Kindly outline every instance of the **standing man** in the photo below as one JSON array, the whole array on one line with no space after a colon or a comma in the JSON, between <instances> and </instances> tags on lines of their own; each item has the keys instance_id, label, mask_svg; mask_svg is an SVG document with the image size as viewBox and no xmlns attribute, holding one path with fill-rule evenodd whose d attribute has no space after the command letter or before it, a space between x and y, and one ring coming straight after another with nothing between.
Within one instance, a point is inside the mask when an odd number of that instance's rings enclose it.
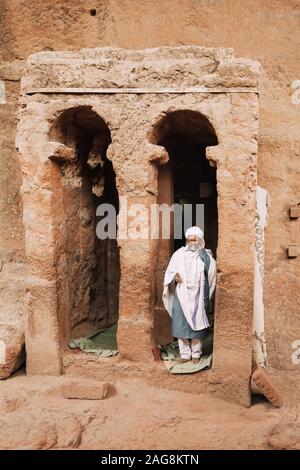
<instances>
[{"instance_id":1,"label":"standing man","mask_svg":"<svg viewBox=\"0 0 300 470\"><path fill-rule=\"evenodd\" d=\"M178 338L179 348L181 358L179 362L183 363L192 359L193 364L199 362L202 352L202 345L201 340L206 335L209 324L208 318L209 308L209 302L214 292L216 281L216 263L210 251L205 248L204 236L202 231L198 226L193 226L186 230L185 234L186 240L186 246L180 248L173 254L166 271L164 279L163 301L165 307L172 319L172 333L174 337Z\"/></svg>"}]
</instances>

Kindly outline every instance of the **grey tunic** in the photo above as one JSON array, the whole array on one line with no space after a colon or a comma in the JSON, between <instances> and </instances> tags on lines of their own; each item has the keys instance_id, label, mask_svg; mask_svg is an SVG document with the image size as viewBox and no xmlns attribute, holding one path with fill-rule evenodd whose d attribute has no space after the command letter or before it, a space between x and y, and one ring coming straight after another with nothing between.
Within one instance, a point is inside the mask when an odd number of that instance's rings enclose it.
<instances>
[{"instance_id":1,"label":"grey tunic","mask_svg":"<svg viewBox=\"0 0 300 470\"><path fill-rule=\"evenodd\" d=\"M174 296L172 311L172 333L173 337L184 339L203 339L207 334L210 328L206 328L201 330L193 330L187 321L182 310L182 308L176 293L175 291Z\"/></svg>"}]
</instances>

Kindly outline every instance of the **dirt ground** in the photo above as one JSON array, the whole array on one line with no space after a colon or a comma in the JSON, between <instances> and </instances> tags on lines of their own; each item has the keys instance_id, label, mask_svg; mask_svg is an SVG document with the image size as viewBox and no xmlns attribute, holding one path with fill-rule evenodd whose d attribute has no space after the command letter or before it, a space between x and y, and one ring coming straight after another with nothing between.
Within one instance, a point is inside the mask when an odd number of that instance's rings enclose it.
<instances>
[{"instance_id":1,"label":"dirt ground","mask_svg":"<svg viewBox=\"0 0 300 470\"><path fill-rule=\"evenodd\" d=\"M300 449L300 405L288 405L277 409L261 398L256 398L251 408L245 408L205 395L178 392L152 387L141 379L121 380L111 385L107 397L102 400L88 400L68 399L63 397L62 389L67 377L27 376L22 369L9 379L0 382L0 449L130 449L181 449L185 450L222 449Z\"/></svg>"}]
</instances>

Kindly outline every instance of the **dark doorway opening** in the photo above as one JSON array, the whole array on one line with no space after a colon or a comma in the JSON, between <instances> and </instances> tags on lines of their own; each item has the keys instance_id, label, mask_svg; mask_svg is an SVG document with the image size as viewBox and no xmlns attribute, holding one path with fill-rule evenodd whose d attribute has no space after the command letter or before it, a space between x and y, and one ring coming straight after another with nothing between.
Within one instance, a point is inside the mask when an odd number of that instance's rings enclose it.
<instances>
[{"instance_id":1,"label":"dark doorway opening","mask_svg":"<svg viewBox=\"0 0 300 470\"><path fill-rule=\"evenodd\" d=\"M163 146L168 154L170 161L158 168L158 204L166 203L170 205L177 203L181 205L192 204L192 220L191 225L196 225L196 206L203 203L204 217L204 226L199 226L204 230L205 247L210 250L215 259L218 239L217 181L216 168L215 163L206 159L206 147L218 145L218 140L213 127L205 116L198 112L189 110L181 110L168 113L156 123L149 136L149 141L154 144ZM172 253L185 244L185 227L182 219L182 229L179 239L172 236L170 240L160 239L158 253L158 263L156 273L156 303L154 327L154 335L158 343L165 343L172 340L170 336L170 319L162 304L162 290L164 274ZM211 315L210 323L213 327L214 300L212 301L210 308ZM170 219L171 233L173 233L174 221L172 217Z\"/></svg>"},{"instance_id":2,"label":"dark doorway opening","mask_svg":"<svg viewBox=\"0 0 300 470\"><path fill-rule=\"evenodd\" d=\"M202 209L204 218L204 226L201 227L205 235L205 242L206 248L211 250L215 258L216 254L218 231L216 176L216 169L210 166L209 162L205 156L205 145L187 139L181 136L174 136L169 142L165 144L170 157L170 164L173 177L173 191L174 197L173 202L179 204L183 207L188 204L192 206L192 220L191 225L197 225L197 208L199 213ZM184 221L182 216L182 231L180 239L176 238L174 240L173 250L175 251L185 244L184 227Z\"/></svg>"}]
</instances>

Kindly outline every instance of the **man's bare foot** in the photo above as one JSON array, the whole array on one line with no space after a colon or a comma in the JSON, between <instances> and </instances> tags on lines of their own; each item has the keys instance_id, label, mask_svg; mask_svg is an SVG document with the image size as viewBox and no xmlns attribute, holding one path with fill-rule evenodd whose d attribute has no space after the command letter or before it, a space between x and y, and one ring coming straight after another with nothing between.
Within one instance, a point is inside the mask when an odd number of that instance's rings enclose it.
<instances>
[{"instance_id":1,"label":"man's bare foot","mask_svg":"<svg viewBox=\"0 0 300 470\"><path fill-rule=\"evenodd\" d=\"M200 362L200 358L192 358L192 363L194 364L198 364Z\"/></svg>"}]
</instances>

